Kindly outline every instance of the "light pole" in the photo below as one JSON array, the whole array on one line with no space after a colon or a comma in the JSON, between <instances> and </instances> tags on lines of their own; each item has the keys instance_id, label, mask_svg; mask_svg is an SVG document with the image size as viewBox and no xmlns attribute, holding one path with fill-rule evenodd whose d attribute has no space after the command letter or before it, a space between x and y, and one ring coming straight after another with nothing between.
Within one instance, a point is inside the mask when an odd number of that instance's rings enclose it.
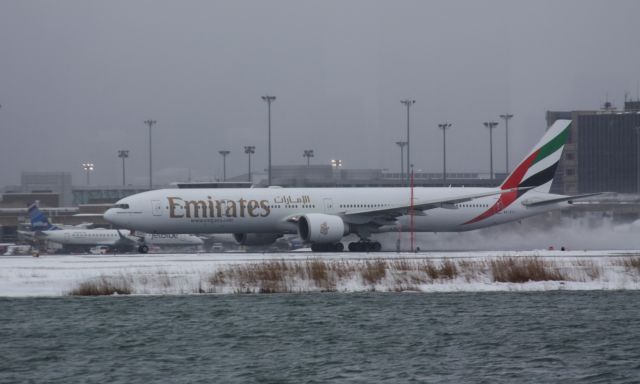
<instances>
[{"instance_id":1,"label":"light pole","mask_svg":"<svg viewBox=\"0 0 640 384\"><path fill-rule=\"evenodd\" d=\"M443 182L443 186L446 186L446 130L451 127L452 124L448 123L444 123L438 124L438 128L442 129L443 135L443 170L442 174Z\"/></svg>"},{"instance_id":2,"label":"light pole","mask_svg":"<svg viewBox=\"0 0 640 384\"><path fill-rule=\"evenodd\" d=\"M267 102L268 108L268 186L270 186L272 177L271 160L271 103L277 99L273 96L266 95L261 97L263 101Z\"/></svg>"},{"instance_id":3,"label":"light pole","mask_svg":"<svg viewBox=\"0 0 640 384\"><path fill-rule=\"evenodd\" d=\"M118 157L122 159L122 185L125 186L125 159L128 158L129 154L129 150L118 150Z\"/></svg>"},{"instance_id":4,"label":"light pole","mask_svg":"<svg viewBox=\"0 0 640 384\"><path fill-rule=\"evenodd\" d=\"M307 158L307 168L311 167L310 166L310 158L314 157L314 150L310 149L308 150L304 150L303 153L303 157Z\"/></svg>"},{"instance_id":5,"label":"light pole","mask_svg":"<svg viewBox=\"0 0 640 384\"><path fill-rule=\"evenodd\" d=\"M153 185L152 180L152 126L156 124L157 122L156 120L148 119L150 120L145 120L144 123L148 126L149 138L149 190L151 190Z\"/></svg>"},{"instance_id":6,"label":"light pole","mask_svg":"<svg viewBox=\"0 0 640 384\"><path fill-rule=\"evenodd\" d=\"M223 158L223 181L226 181L226 156L230 154L230 151L228 150L220 150L219 153Z\"/></svg>"},{"instance_id":7,"label":"light pole","mask_svg":"<svg viewBox=\"0 0 640 384\"><path fill-rule=\"evenodd\" d=\"M255 153L255 146L244 146L244 151L248 156L248 181L250 182L252 181L251 174L251 155Z\"/></svg>"},{"instance_id":8,"label":"light pole","mask_svg":"<svg viewBox=\"0 0 640 384\"><path fill-rule=\"evenodd\" d=\"M406 106L407 112L406 124L407 126L407 157L406 162L407 166L407 170L409 170L410 160L410 108L414 103L415 105L415 100L407 99L403 100L401 100L401 103ZM410 181L410 177L408 172L407 179L407 186L409 186Z\"/></svg>"},{"instance_id":9,"label":"light pole","mask_svg":"<svg viewBox=\"0 0 640 384\"><path fill-rule=\"evenodd\" d=\"M407 144L407 142L405 141L399 141L395 143L400 147L401 155L401 176L400 178L402 182L404 179L404 148Z\"/></svg>"},{"instance_id":10,"label":"light pole","mask_svg":"<svg viewBox=\"0 0 640 384\"><path fill-rule=\"evenodd\" d=\"M506 165L505 167L507 176L509 173L509 138L508 134L509 130L508 123L510 119L515 115L511 114L507 114L509 113L505 114L499 115L500 118L504 119L505 123L505 127L506 153Z\"/></svg>"},{"instance_id":11,"label":"light pole","mask_svg":"<svg viewBox=\"0 0 640 384\"><path fill-rule=\"evenodd\" d=\"M94 170L94 164L92 163L82 163L82 168L85 170L86 174L86 181L87 185L90 185L90 172Z\"/></svg>"},{"instance_id":12,"label":"light pole","mask_svg":"<svg viewBox=\"0 0 640 384\"><path fill-rule=\"evenodd\" d=\"M494 128L498 125L498 123L493 121L489 121L491 122L485 122L483 123L485 127L489 129L490 135L490 179L492 180L494 179L493 164L493 155L492 136L492 132Z\"/></svg>"}]
</instances>

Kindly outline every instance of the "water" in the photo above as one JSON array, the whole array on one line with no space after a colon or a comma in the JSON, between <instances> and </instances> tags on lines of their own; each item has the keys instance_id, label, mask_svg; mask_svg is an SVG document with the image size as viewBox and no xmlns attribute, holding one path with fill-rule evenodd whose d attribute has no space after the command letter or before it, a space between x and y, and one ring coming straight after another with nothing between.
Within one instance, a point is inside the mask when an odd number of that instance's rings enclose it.
<instances>
[{"instance_id":1,"label":"water","mask_svg":"<svg viewBox=\"0 0 640 384\"><path fill-rule=\"evenodd\" d=\"M148 383L155 382L178 383L342 383L403 382L580 383L640 382L640 294L632 292L547 292L543 293L352 294L226 295L220 296L0 299L0 383Z\"/></svg>"}]
</instances>

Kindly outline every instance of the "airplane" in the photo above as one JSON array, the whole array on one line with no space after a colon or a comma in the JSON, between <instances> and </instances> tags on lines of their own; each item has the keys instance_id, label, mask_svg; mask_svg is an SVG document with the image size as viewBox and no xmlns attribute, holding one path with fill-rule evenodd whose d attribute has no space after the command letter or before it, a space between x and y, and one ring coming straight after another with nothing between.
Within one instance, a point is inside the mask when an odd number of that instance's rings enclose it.
<instances>
[{"instance_id":1,"label":"airplane","mask_svg":"<svg viewBox=\"0 0 640 384\"><path fill-rule=\"evenodd\" d=\"M395 188L284 188L277 187L244 189L163 189L144 192L121 199L104 213L104 218L118 227L155 233L233 233L238 242L270 244L284 234L297 234L315 252L338 252L344 250L342 238L355 233L360 241L348 243L349 251L381 251L381 243L371 240L372 234L387 232L456 232L467 231L519 220L553 210L569 207L574 200L597 194L570 196L550 194L549 190L569 132L571 120L557 120L547 131L533 149L498 188L443 187Z\"/></svg>"},{"instance_id":2,"label":"airplane","mask_svg":"<svg viewBox=\"0 0 640 384\"><path fill-rule=\"evenodd\" d=\"M50 223L46 215L38 207L34 202L28 208L31 224L31 230L35 232L36 237L56 243L61 244L63 251L78 251L85 252L94 247L104 246L111 250L122 252L129 252L136 251L140 253L147 253L150 245L171 246L200 246L204 243L198 236L179 234L156 234L136 233L124 234L119 230L97 228L95 229L59 227Z\"/></svg>"}]
</instances>

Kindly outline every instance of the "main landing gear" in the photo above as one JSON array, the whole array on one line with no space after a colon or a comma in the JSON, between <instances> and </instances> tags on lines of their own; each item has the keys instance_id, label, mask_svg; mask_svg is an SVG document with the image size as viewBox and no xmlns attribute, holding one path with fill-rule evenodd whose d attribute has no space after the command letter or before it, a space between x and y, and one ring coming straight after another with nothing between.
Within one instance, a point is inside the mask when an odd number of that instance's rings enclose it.
<instances>
[{"instance_id":1,"label":"main landing gear","mask_svg":"<svg viewBox=\"0 0 640 384\"><path fill-rule=\"evenodd\" d=\"M348 249L352 252L377 252L381 251L381 244L378 242L364 241L355 242L349 243Z\"/></svg>"},{"instance_id":2,"label":"main landing gear","mask_svg":"<svg viewBox=\"0 0 640 384\"><path fill-rule=\"evenodd\" d=\"M142 254L147 254L149 249L147 245L140 245L138 248L138 252Z\"/></svg>"},{"instance_id":3,"label":"main landing gear","mask_svg":"<svg viewBox=\"0 0 640 384\"><path fill-rule=\"evenodd\" d=\"M344 246L342 243L330 244L317 243L313 243L312 245L311 243L311 250L314 252L341 252L344 250Z\"/></svg>"},{"instance_id":4,"label":"main landing gear","mask_svg":"<svg viewBox=\"0 0 640 384\"><path fill-rule=\"evenodd\" d=\"M373 242L368 240L364 241L353 242L349 243L348 248L349 252L377 252L381 251L381 244L378 242ZM342 243L329 244L325 243L314 243L310 245L313 252L341 252L345 249Z\"/></svg>"}]
</instances>

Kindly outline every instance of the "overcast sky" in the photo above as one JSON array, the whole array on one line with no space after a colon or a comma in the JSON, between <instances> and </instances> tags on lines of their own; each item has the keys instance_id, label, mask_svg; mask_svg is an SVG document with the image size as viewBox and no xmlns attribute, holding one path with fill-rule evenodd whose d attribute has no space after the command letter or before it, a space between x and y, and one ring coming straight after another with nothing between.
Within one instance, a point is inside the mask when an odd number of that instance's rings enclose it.
<instances>
[{"instance_id":1,"label":"overcast sky","mask_svg":"<svg viewBox=\"0 0 640 384\"><path fill-rule=\"evenodd\" d=\"M399 101L405 97L417 100L412 110L412 157L417 169L439 172L442 166L442 136L436 124L446 121L454 124L448 134L448 171L488 171L488 133L481 123L510 111L511 163L519 161L545 131L545 110L598 108L607 98L620 107L626 90L635 98L640 74L638 20L640 1L450 1L278 1L66 1L0 0L0 186L20 183L20 171L70 171L76 185L85 184L81 162L94 162L93 184L120 184L122 168L117 149L130 149L127 170L130 183L147 184L148 160L146 118L159 121L154 128L154 177L157 182L185 181L191 168L194 179L205 180L223 176L220 149L229 149L227 175L246 172L247 160L241 148L245 145L256 145L255 168L267 167L267 109L260 95L271 94L278 97L272 106L273 164L304 164L303 149L315 149L314 163L326 163L333 158L342 159L346 168L399 168L398 140L405 140L405 111ZM504 125L494 131L495 171L504 170Z\"/></svg>"}]
</instances>

